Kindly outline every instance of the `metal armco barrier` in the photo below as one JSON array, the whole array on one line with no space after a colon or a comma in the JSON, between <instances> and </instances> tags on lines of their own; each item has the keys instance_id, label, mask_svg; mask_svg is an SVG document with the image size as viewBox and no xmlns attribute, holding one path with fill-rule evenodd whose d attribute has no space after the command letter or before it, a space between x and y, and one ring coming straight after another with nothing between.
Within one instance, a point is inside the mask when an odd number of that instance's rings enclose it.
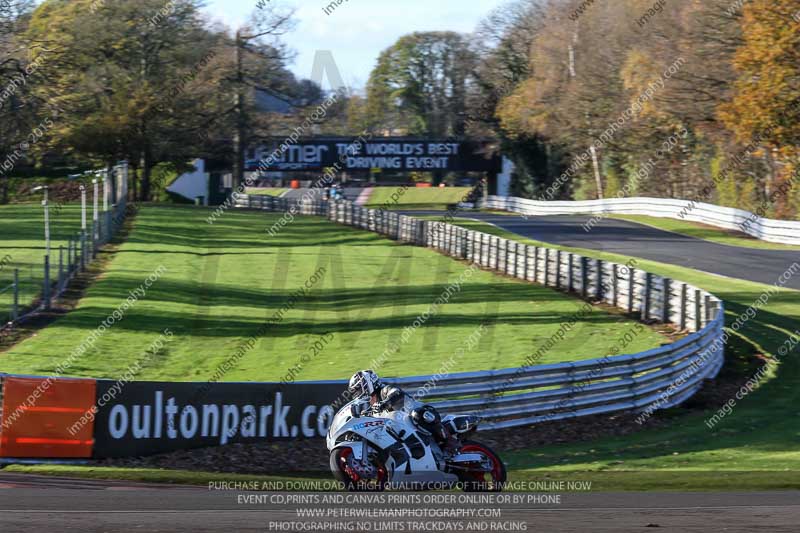
<instances>
[{"instance_id":1,"label":"metal armco barrier","mask_svg":"<svg viewBox=\"0 0 800 533\"><path fill-rule=\"evenodd\" d=\"M748 211L687 200L641 197L578 201L542 201L511 197L489 196L487 202L481 203L481 207L509 211L532 216L585 214L592 215L644 215L696 222L731 230L740 231L762 240L776 243L800 245L800 221L768 219Z\"/></svg>"},{"instance_id":2,"label":"metal armco barrier","mask_svg":"<svg viewBox=\"0 0 800 533\"><path fill-rule=\"evenodd\" d=\"M654 410L676 406L692 396L706 380L715 378L724 363L724 307L718 298L689 284L654 275L629 266L594 259L550 248L534 246L463 228L441 221L429 221L388 211L366 208L347 201L326 202L314 200L292 203L285 199L245 195L237 200L237 207L328 217L331 221L379 233L402 242L427 247L505 275L574 293L588 300L607 303L630 313L635 312L644 320L670 323L693 334L672 344L637 354L608 356L578 362L436 376L421 376L391 380L446 412L459 413L477 413L489 419L482 429L503 428L587 415L628 411L649 413Z\"/></svg>"},{"instance_id":3,"label":"metal armco barrier","mask_svg":"<svg viewBox=\"0 0 800 533\"><path fill-rule=\"evenodd\" d=\"M349 202L306 201L296 204L273 197L239 196L236 207L328 217L332 221L375 232L401 242L431 248L451 256L518 279L538 283L638 314L644 321L666 321L692 333L677 342L637 354L613 355L568 363L388 380L449 413L476 413L488 419L482 429L497 429L595 414L631 411L645 414L681 404L718 373L724 362L724 309L720 300L701 289L625 266L544 247L531 246L442 222L422 220L396 213L365 208ZM120 383L104 380L80 380L22 377L0 375L0 458L126 457L228 443L321 437L335 411L345 403L346 381L275 383Z\"/></svg>"}]
</instances>

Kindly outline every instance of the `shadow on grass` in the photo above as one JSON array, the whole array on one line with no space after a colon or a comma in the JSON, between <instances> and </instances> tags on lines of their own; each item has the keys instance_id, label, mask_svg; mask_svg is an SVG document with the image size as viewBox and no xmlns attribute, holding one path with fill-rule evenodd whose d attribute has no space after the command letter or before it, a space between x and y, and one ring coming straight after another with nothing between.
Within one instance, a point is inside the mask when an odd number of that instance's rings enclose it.
<instances>
[{"instance_id":1,"label":"shadow on grass","mask_svg":"<svg viewBox=\"0 0 800 533\"><path fill-rule=\"evenodd\" d=\"M212 284L205 284L200 291L196 282L162 278L148 290L145 301L195 305L202 296L204 302L216 307L271 309L276 310L283 306L298 289L294 286L284 289L245 287L226 283L221 274ZM294 308L302 310L334 311L365 308L386 308L400 306L426 306L432 304L447 291L450 285L446 283L422 285L389 285L382 282L380 286L353 288L316 288L297 302ZM579 304L579 300L533 284L492 282L463 284L459 290L451 295L451 302L458 305L480 303L529 302L531 309L550 302L563 302L566 311ZM92 288L89 296L121 301L142 284L143 278L111 274Z\"/></svg>"}]
</instances>

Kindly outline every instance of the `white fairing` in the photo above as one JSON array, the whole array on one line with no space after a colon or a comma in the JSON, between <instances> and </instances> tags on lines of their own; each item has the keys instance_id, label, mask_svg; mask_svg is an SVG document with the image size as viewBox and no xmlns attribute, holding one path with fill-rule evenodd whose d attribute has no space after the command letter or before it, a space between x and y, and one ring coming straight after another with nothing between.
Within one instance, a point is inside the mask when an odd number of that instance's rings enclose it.
<instances>
[{"instance_id":1,"label":"white fairing","mask_svg":"<svg viewBox=\"0 0 800 533\"><path fill-rule=\"evenodd\" d=\"M389 451L389 456L385 464L391 484L429 483L454 483L458 481L457 475L441 471L444 466L439 446L425 435L420 434L420 430L405 413L399 411L385 412L375 416L352 417L351 407L364 401L355 400L341 409L334 418L327 436L327 446L329 450L344 447L351 447L355 460L362 460L369 449L365 443L369 443L378 451ZM341 440L348 434L358 435L364 441Z\"/></svg>"}]
</instances>

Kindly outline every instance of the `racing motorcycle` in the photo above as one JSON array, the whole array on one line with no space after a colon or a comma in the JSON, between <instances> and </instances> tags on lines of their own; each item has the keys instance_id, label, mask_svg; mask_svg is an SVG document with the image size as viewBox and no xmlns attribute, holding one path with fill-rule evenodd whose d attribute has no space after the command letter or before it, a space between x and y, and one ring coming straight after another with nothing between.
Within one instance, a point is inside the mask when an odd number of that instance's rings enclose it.
<instances>
[{"instance_id":1,"label":"racing motorcycle","mask_svg":"<svg viewBox=\"0 0 800 533\"><path fill-rule=\"evenodd\" d=\"M330 452L330 468L335 478L351 491L384 491L387 487L419 490L428 488L445 489L460 487L466 491L501 491L506 480L506 469L500 457L488 447L469 439L475 432L480 422L480 417L468 415L443 417L442 422L459 443L456 453L443 450L428 431L414 423L410 416L401 411L377 412L370 406L368 400L356 399L344 406L335 416L327 435L327 447Z\"/></svg>"}]
</instances>

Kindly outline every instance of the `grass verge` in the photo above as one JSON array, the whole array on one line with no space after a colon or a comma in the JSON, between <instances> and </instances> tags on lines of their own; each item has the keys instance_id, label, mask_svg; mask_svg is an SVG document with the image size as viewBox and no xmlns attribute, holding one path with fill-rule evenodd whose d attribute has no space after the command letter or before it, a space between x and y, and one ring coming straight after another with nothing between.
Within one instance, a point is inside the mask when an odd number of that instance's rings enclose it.
<instances>
[{"instance_id":1,"label":"grass verge","mask_svg":"<svg viewBox=\"0 0 800 533\"><path fill-rule=\"evenodd\" d=\"M758 249L789 250L800 251L800 246L795 246L763 241L739 231L727 230L703 224L687 221L656 217L635 215L613 215L608 218L625 220L651 226L656 228L726 245Z\"/></svg>"},{"instance_id":2,"label":"grass verge","mask_svg":"<svg viewBox=\"0 0 800 533\"><path fill-rule=\"evenodd\" d=\"M0 290L13 283L13 271L19 268L20 289L21 293L19 302L21 306L29 305L41 291L44 275L45 237L43 207L39 204L13 204L0 207ZM80 228L80 206L72 204L62 204L54 203L50 208L51 226L51 268L54 276L58 275L59 255L59 247L63 246L65 255L69 237L76 235ZM10 312L11 306L11 290L0 295L0 323L4 323Z\"/></svg>"},{"instance_id":3,"label":"grass verge","mask_svg":"<svg viewBox=\"0 0 800 533\"><path fill-rule=\"evenodd\" d=\"M397 243L366 231L339 226L321 218L298 218L272 236L266 233L282 217L255 212L231 211L212 225L205 223L209 210L191 207L144 207L140 211L125 242L120 245L102 277L89 288L77 308L37 334L0 354L0 372L48 375L77 347L157 271L162 273L142 295L70 365L68 375L119 379L167 327L175 336L157 356L148 358L136 379L149 380L207 381L219 366L233 359L239 363L223 376L223 381L278 381L322 335L331 338L320 355L305 363L297 380L346 378L380 354L388 344L398 342L406 328L427 312L429 318L379 371L386 376L434 374L447 362L449 371L486 370L518 366L584 304L572 297L543 287L478 271L469 275L469 266L432 251ZM574 328L576 335L545 355L542 364L607 355L634 322L597 308ZM240 358L234 356L240 346L276 313L283 317ZM632 341L631 351L645 350L669 340L649 328ZM452 358L481 325L487 326L478 346ZM431 305L459 280L461 284L446 304L431 312ZM317 272L322 272L320 279L289 307L294 294Z\"/></svg>"},{"instance_id":4,"label":"grass verge","mask_svg":"<svg viewBox=\"0 0 800 533\"><path fill-rule=\"evenodd\" d=\"M366 206L374 208L383 206L391 210L409 210L446 209L448 205L462 202L469 194L472 189L468 187L420 188L376 187L373 191Z\"/></svg>"},{"instance_id":5,"label":"grass verge","mask_svg":"<svg viewBox=\"0 0 800 533\"><path fill-rule=\"evenodd\" d=\"M255 195L279 197L290 189L286 188L250 188L246 190L246 194Z\"/></svg>"}]
</instances>

